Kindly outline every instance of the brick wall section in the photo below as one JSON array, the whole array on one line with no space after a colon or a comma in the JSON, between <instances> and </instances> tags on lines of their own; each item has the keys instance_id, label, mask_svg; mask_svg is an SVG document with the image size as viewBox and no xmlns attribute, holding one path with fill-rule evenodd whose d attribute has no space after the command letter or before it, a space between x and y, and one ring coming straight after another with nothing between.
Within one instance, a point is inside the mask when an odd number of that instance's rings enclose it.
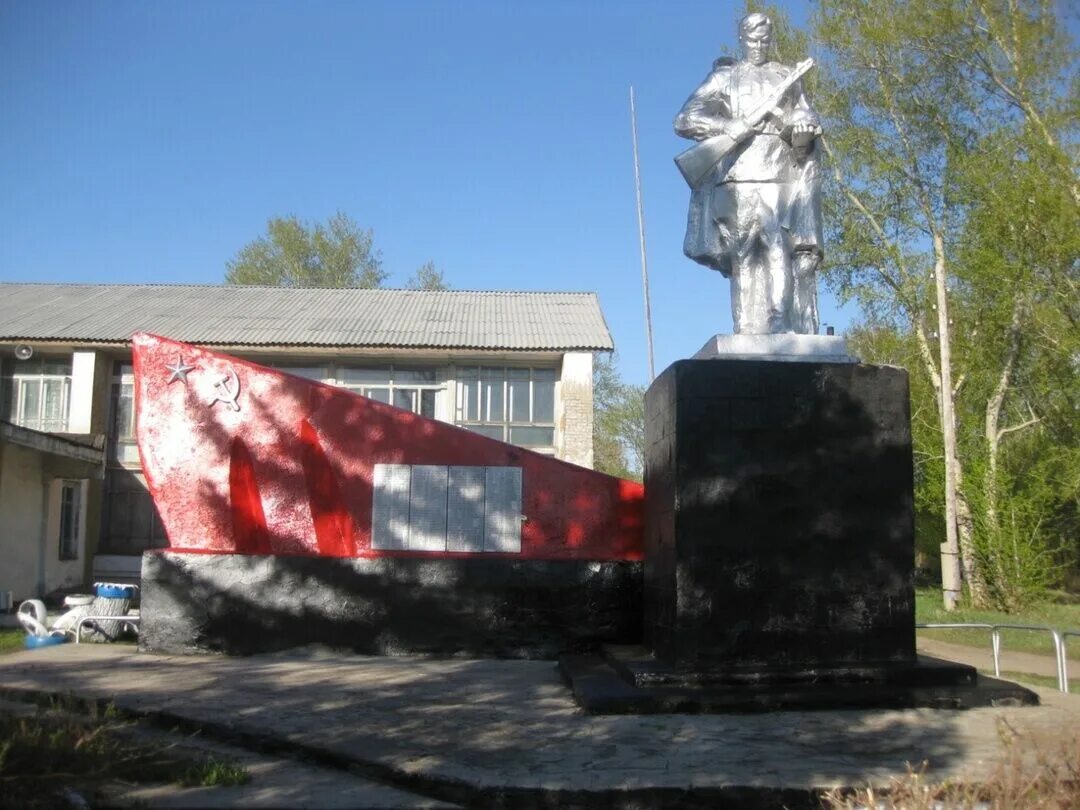
<instances>
[{"instance_id":1,"label":"brick wall section","mask_svg":"<svg viewBox=\"0 0 1080 810\"><path fill-rule=\"evenodd\" d=\"M593 358L590 352L572 352L564 355L560 380L560 392L556 402L556 454L558 458L588 468L593 469Z\"/></svg>"}]
</instances>

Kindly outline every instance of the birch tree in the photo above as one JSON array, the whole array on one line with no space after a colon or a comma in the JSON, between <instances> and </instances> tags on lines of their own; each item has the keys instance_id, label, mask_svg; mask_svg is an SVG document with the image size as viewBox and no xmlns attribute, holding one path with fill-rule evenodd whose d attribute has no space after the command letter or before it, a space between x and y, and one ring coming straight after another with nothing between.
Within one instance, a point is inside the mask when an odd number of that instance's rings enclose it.
<instances>
[{"instance_id":1,"label":"birch tree","mask_svg":"<svg viewBox=\"0 0 1080 810\"><path fill-rule=\"evenodd\" d=\"M1076 189L1076 160L1062 145L1075 142L1074 52L1049 4L1015 1L916 0L903 4L871 0L822 0L812 34L827 65L826 77L818 83L816 105L827 117L827 152L831 160L829 278L842 294L858 300L869 318L910 333L920 370L930 382L939 418L945 535L941 550L945 607L954 608L960 592L958 570L962 567L973 601L983 605L989 601L987 556L976 541L1000 529L998 463L1003 440L1040 426L1039 403L1022 395L1017 384L1019 368L1051 350L1068 353L1068 337L1056 348L1033 341L1037 324L1054 322L1075 328L1069 305L1076 300ZM1019 175L1039 188L1038 200L1017 195ZM979 483L967 480L968 461L983 470ZM979 430L972 425L975 410L981 410Z\"/></svg>"}]
</instances>

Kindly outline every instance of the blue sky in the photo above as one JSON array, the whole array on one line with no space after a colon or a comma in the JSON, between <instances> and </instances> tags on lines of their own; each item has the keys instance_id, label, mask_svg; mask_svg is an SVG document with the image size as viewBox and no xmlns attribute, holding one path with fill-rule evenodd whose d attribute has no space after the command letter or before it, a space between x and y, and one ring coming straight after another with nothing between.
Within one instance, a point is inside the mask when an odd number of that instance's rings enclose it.
<instances>
[{"instance_id":1,"label":"blue sky","mask_svg":"<svg viewBox=\"0 0 1080 810\"><path fill-rule=\"evenodd\" d=\"M392 286L400 286L419 265L432 259L458 289L594 290L598 292L628 380L646 382L647 368L628 103L629 84L636 92L657 371L697 350L713 333L731 331L727 281L681 256L688 192L671 159L687 145L670 130L673 116L725 45L731 46L741 3L625 0L547 0L543 3L415 0L348 2L66 2L13 0L0 4L0 277L2 281L220 283L226 261L264 230L268 217L289 214L314 222L341 210L373 232ZM822 321L844 327L855 314L822 292ZM806 21L808 3L789 4L795 23Z\"/></svg>"}]
</instances>

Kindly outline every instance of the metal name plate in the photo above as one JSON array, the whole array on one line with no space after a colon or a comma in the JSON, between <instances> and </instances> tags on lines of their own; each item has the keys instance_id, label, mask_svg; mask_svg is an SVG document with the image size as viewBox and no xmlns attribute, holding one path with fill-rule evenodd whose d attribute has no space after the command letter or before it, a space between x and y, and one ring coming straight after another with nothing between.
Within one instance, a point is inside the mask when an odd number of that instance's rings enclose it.
<instances>
[{"instance_id":1,"label":"metal name plate","mask_svg":"<svg viewBox=\"0 0 1080 810\"><path fill-rule=\"evenodd\" d=\"M451 466L449 470L446 549L455 552L480 552L484 550L485 509L486 495L484 467Z\"/></svg>"},{"instance_id":2,"label":"metal name plate","mask_svg":"<svg viewBox=\"0 0 1080 810\"><path fill-rule=\"evenodd\" d=\"M393 550L404 550L408 549L409 525L409 501L411 481L411 466L404 465L376 464L374 472L374 487L372 521L372 547L376 549Z\"/></svg>"},{"instance_id":3,"label":"metal name plate","mask_svg":"<svg viewBox=\"0 0 1080 810\"><path fill-rule=\"evenodd\" d=\"M485 473L486 493L484 551L501 552L520 552L521 505L521 469L512 467L487 467Z\"/></svg>"},{"instance_id":4,"label":"metal name plate","mask_svg":"<svg viewBox=\"0 0 1080 810\"><path fill-rule=\"evenodd\" d=\"M520 553L521 548L522 470L517 467L376 464L374 474L372 533L372 548L382 550Z\"/></svg>"}]
</instances>

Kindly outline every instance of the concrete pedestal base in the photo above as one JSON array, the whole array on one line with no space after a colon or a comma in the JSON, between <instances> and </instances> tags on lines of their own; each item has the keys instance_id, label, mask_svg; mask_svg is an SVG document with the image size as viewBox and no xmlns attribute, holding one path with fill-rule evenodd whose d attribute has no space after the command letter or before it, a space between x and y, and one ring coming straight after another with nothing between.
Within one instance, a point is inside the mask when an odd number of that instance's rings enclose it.
<instances>
[{"instance_id":1,"label":"concrete pedestal base","mask_svg":"<svg viewBox=\"0 0 1080 810\"><path fill-rule=\"evenodd\" d=\"M774 362L856 363L858 359L848 354L845 338L838 336L807 335L786 333L762 335L715 335L694 355L693 359L752 360L768 360Z\"/></svg>"},{"instance_id":2,"label":"concrete pedestal base","mask_svg":"<svg viewBox=\"0 0 1080 810\"><path fill-rule=\"evenodd\" d=\"M316 644L366 654L533 658L551 658L572 650L593 650L606 643L635 643L640 637L641 562L524 561L502 558L389 558L371 559L294 556L221 555L148 552L143 556L140 647L147 651L170 653L219 652L251 655Z\"/></svg>"},{"instance_id":3,"label":"concrete pedestal base","mask_svg":"<svg viewBox=\"0 0 1080 810\"><path fill-rule=\"evenodd\" d=\"M795 670L914 662L915 658L913 477L907 375L902 369L855 364L792 363L715 359L678 361L657 378L646 394L646 536L644 641L659 659L679 669L707 670L786 667Z\"/></svg>"},{"instance_id":4,"label":"concrete pedestal base","mask_svg":"<svg viewBox=\"0 0 1080 810\"><path fill-rule=\"evenodd\" d=\"M644 648L607 648L604 655L565 656L559 663L580 704L591 713L766 711L791 708L918 707L964 708L1001 702L1038 703L1033 692L1002 682L980 680L973 668L918 658L915 653L913 479L907 375L902 369L855 364L709 359L676 362L656 379L646 394Z\"/></svg>"},{"instance_id":5,"label":"concrete pedestal base","mask_svg":"<svg viewBox=\"0 0 1080 810\"><path fill-rule=\"evenodd\" d=\"M560 674L570 686L579 705L589 714L712 714L807 710L934 708L939 709L967 709L991 706L1037 706L1040 702L1035 692L1010 682L979 675L973 667L922 656L911 662L876 666L820 669L763 668L725 673L687 672L655 660L641 647L607 647L602 655L568 655L559 659Z\"/></svg>"}]
</instances>

